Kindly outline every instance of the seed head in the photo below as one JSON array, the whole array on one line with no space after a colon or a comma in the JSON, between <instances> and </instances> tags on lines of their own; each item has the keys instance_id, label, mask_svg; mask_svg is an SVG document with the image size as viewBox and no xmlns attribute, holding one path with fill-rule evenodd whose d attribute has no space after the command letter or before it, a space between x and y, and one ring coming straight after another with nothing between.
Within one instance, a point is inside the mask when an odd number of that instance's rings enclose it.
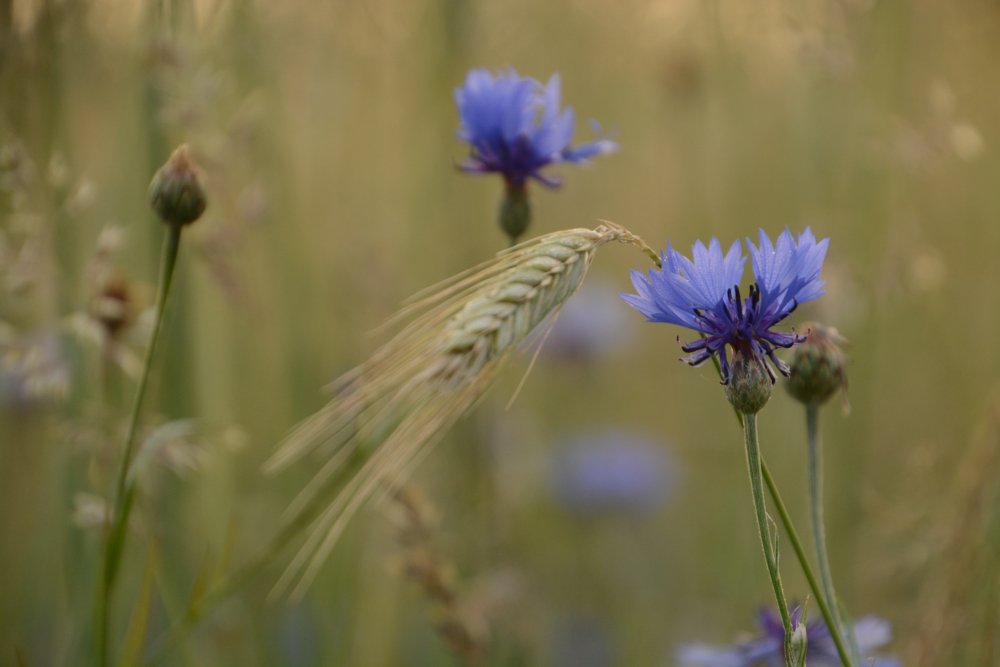
<instances>
[{"instance_id":1,"label":"seed head","mask_svg":"<svg viewBox=\"0 0 1000 667\"><path fill-rule=\"evenodd\" d=\"M747 345L738 345L735 350L732 364L730 381L725 385L726 395L731 404L742 414L756 414L765 406L771 396L772 388L772 381L763 360Z\"/></svg>"},{"instance_id":2,"label":"seed head","mask_svg":"<svg viewBox=\"0 0 1000 667\"><path fill-rule=\"evenodd\" d=\"M790 365L790 374L786 384L789 394L797 400L805 404L820 405L824 403L839 389L846 391L847 383L846 366L847 360L838 344L846 344L846 340L840 336L836 329L816 323L807 323L808 332L806 340L794 348Z\"/></svg>"},{"instance_id":3,"label":"seed head","mask_svg":"<svg viewBox=\"0 0 1000 667\"><path fill-rule=\"evenodd\" d=\"M197 220L207 208L207 197L204 184L205 178L204 173L190 158L187 145L182 143L171 155L167 163L156 172L150 184L149 195L150 204L159 217L168 225L185 226Z\"/></svg>"},{"instance_id":4,"label":"seed head","mask_svg":"<svg viewBox=\"0 0 1000 667\"><path fill-rule=\"evenodd\" d=\"M112 268L103 279L92 299L89 307L91 316L102 325L109 336L113 338L133 324L134 318L134 306L129 285L127 280L121 271Z\"/></svg>"},{"instance_id":5,"label":"seed head","mask_svg":"<svg viewBox=\"0 0 1000 667\"><path fill-rule=\"evenodd\" d=\"M528 241L499 254L496 258L424 292L390 322L422 313L369 359L334 383L338 393L327 406L301 424L265 465L265 471L275 471L312 452L328 460L288 510L291 517L301 513L348 460L361 461L361 467L314 525L314 531L275 588L280 591L298 577L293 597L304 592L354 512L379 489L396 488L445 431L480 400L532 333L543 336L546 323L578 289L598 248L611 241L633 242L648 251L648 247L625 229L609 223L594 230L577 229L558 232Z\"/></svg>"}]
</instances>

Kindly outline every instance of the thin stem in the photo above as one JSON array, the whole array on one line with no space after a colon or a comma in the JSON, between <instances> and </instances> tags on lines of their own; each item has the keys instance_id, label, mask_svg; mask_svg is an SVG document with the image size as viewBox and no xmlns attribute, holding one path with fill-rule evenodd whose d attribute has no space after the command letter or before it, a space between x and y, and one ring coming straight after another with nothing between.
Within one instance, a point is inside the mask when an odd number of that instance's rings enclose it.
<instances>
[{"instance_id":1,"label":"thin stem","mask_svg":"<svg viewBox=\"0 0 1000 667\"><path fill-rule=\"evenodd\" d=\"M95 661L97 667L108 665L108 622L110 599L123 550L128 519L134 501L135 485L128 483L129 471L134 454L140 413L148 384L154 353L162 326L165 307L177 258L182 227L178 225L169 225L162 253L154 322L145 354L142 373L136 390L117 479L114 501L109 511L101 562L100 581L96 602L95 619Z\"/></svg>"},{"instance_id":2,"label":"thin stem","mask_svg":"<svg viewBox=\"0 0 1000 667\"><path fill-rule=\"evenodd\" d=\"M761 464L755 414L744 414L743 418L746 452L751 485L760 538L766 563L785 632L784 640L786 663L791 666L789 644L792 633L791 620L781 582L777 559L770 536L770 532L761 481Z\"/></svg>"},{"instance_id":3,"label":"thin stem","mask_svg":"<svg viewBox=\"0 0 1000 667\"><path fill-rule=\"evenodd\" d=\"M783 525L812 591L820 608L821 613L829 629L843 665L850 667L858 667L851 660L838 626L826 601L821 588L808 561L800 540L765 462L762 458L760 462L764 481L767 486L773 502L778 512Z\"/></svg>"},{"instance_id":4,"label":"thin stem","mask_svg":"<svg viewBox=\"0 0 1000 667\"><path fill-rule=\"evenodd\" d=\"M822 443L819 431L819 406L815 404L806 405L809 479L809 495L813 534L819 574L826 601L834 613L841 635L849 639L853 662L859 665L860 657L853 635L839 606L833 583L826 543L823 503L823 476Z\"/></svg>"}]
</instances>

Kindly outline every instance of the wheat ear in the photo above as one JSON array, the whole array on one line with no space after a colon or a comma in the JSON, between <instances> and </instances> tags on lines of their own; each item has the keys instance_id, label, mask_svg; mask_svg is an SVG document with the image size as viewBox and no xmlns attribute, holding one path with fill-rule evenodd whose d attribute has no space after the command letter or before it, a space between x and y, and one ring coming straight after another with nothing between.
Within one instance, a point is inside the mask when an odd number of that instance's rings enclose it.
<instances>
[{"instance_id":1,"label":"wheat ear","mask_svg":"<svg viewBox=\"0 0 1000 667\"><path fill-rule=\"evenodd\" d=\"M380 488L395 488L454 422L484 395L525 340L548 318L557 313L580 286L598 248L609 241L632 242L657 259L646 243L620 226L606 222L594 230L576 229L558 232L530 240L505 251L481 265L418 294L390 323L411 317L412 321L368 360L333 383L336 395L329 404L297 426L263 468L272 473L313 452L326 462L288 508L287 516L298 516L352 456L360 455L364 463L311 525L309 537L274 588L279 595L298 579L291 596L299 597L311 583L352 515Z\"/></svg>"}]
</instances>

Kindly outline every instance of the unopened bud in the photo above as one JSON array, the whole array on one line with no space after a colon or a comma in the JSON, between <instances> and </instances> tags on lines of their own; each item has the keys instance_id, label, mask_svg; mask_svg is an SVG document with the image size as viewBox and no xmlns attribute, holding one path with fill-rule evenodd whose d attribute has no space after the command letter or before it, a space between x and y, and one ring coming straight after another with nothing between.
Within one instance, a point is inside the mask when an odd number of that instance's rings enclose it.
<instances>
[{"instance_id":1,"label":"unopened bud","mask_svg":"<svg viewBox=\"0 0 1000 667\"><path fill-rule=\"evenodd\" d=\"M182 144L174 151L165 165L156 172L150 185L149 198L152 207L159 217L168 224L179 226L187 225L197 220L205 210L207 205L207 197L204 185L205 178L203 172L190 158L186 144Z\"/></svg>"},{"instance_id":2,"label":"unopened bud","mask_svg":"<svg viewBox=\"0 0 1000 667\"><path fill-rule=\"evenodd\" d=\"M795 667L806 667L806 659L808 651L808 645L807 628L805 622L797 622L792 633L789 643L789 663Z\"/></svg>"},{"instance_id":3,"label":"unopened bud","mask_svg":"<svg viewBox=\"0 0 1000 667\"><path fill-rule=\"evenodd\" d=\"M729 381L725 387L727 397L731 404L742 414L756 414L765 406L771 396L772 388L772 382L762 359L750 349L745 349L741 347L734 350L734 354Z\"/></svg>"},{"instance_id":4,"label":"unopened bud","mask_svg":"<svg viewBox=\"0 0 1000 667\"><path fill-rule=\"evenodd\" d=\"M822 405L839 389L846 389L847 383L846 366L847 360L837 343L846 344L846 340L841 337L836 329L816 323L807 323L808 335L806 341L796 346L793 351L790 366L790 374L786 385L790 395L797 400L808 405Z\"/></svg>"},{"instance_id":5,"label":"unopened bud","mask_svg":"<svg viewBox=\"0 0 1000 667\"><path fill-rule=\"evenodd\" d=\"M511 239L513 245L518 239L527 229L531 221L531 211L526 184L516 185L508 182L506 189L498 210L498 222Z\"/></svg>"}]
</instances>

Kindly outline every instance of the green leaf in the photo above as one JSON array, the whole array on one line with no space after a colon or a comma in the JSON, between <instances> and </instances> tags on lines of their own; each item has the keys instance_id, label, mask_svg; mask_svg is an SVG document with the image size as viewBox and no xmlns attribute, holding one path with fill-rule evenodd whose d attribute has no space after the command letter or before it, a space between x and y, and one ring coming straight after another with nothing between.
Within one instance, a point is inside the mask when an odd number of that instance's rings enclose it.
<instances>
[{"instance_id":1,"label":"green leaf","mask_svg":"<svg viewBox=\"0 0 1000 667\"><path fill-rule=\"evenodd\" d=\"M185 613L186 617L193 620L199 618L202 610L202 603L210 582L211 576L211 552L206 552L194 582Z\"/></svg>"}]
</instances>

